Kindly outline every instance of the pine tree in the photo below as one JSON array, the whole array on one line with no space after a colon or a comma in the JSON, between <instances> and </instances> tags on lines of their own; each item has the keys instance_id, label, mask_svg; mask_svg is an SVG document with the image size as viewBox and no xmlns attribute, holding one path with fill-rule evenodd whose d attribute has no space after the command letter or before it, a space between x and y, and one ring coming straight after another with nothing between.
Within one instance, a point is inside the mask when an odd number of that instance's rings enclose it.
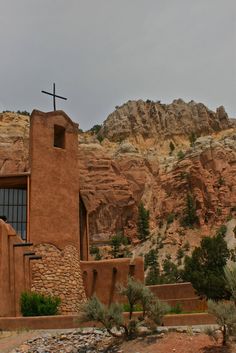
<instances>
[{"instance_id":1,"label":"pine tree","mask_svg":"<svg viewBox=\"0 0 236 353\"><path fill-rule=\"evenodd\" d=\"M149 211L145 209L145 208L142 202L139 207L138 220L138 238L143 241L145 241L150 234L149 227Z\"/></svg>"},{"instance_id":2,"label":"pine tree","mask_svg":"<svg viewBox=\"0 0 236 353\"><path fill-rule=\"evenodd\" d=\"M175 146L171 140L169 144L170 152L170 156L172 154L175 148Z\"/></svg>"},{"instance_id":3,"label":"pine tree","mask_svg":"<svg viewBox=\"0 0 236 353\"><path fill-rule=\"evenodd\" d=\"M190 281L198 293L200 295L204 295L208 298L216 300L228 298L229 294L224 275L224 267L226 264L230 254L227 245L222 235L219 234L213 237L204 237L201 241L200 246L195 248L191 256L185 256L185 264L183 274L183 279L186 281Z\"/></svg>"},{"instance_id":4,"label":"pine tree","mask_svg":"<svg viewBox=\"0 0 236 353\"><path fill-rule=\"evenodd\" d=\"M193 147L195 142L197 138L194 132L193 131L189 137L190 145L192 147Z\"/></svg>"},{"instance_id":5,"label":"pine tree","mask_svg":"<svg viewBox=\"0 0 236 353\"><path fill-rule=\"evenodd\" d=\"M145 285L155 285L160 283L160 270L158 260L158 251L153 249L151 249L145 256L145 269L149 268L148 272L145 283L147 284Z\"/></svg>"},{"instance_id":6,"label":"pine tree","mask_svg":"<svg viewBox=\"0 0 236 353\"><path fill-rule=\"evenodd\" d=\"M186 203L185 214L185 215L182 221L183 226L192 227L196 224L197 224L199 220L197 215L196 212L196 208L195 201L193 197L189 192L187 195Z\"/></svg>"}]
</instances>

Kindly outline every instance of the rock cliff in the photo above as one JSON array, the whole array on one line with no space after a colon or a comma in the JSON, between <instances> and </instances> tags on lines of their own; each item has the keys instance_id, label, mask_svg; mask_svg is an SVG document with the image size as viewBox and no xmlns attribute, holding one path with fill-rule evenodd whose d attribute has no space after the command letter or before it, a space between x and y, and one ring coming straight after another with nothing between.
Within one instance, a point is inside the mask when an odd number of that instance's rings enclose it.
<instances>
[{"instance_id":1,"label":"rock cliff","mask_svg":"<svg viewBox=\"0 0 236 353\"><path fill-rule=\"evenodd\" d=\"M89 212L89 225L91 241L103 243L118 231L123 231L135 244L138 207L141 201L150 212L150 225L154 242L156 236L162 236L164 249L177 247L187 241L193 246L197 245L203 235L213 234L216 228L235 216L236 204L236 129L234 121L229 119L223 107L213 112L203 105L194 102L186 103L181 100L177 100L168 105L146 101L130 101L117 109L108 117L97 135L90 133L80 133L79 138L81 171L79 176L82 195ZM24 171L28 169L28 144L29 122L27 117L11 113L0 114L0 174ZM190 193L196 205L196 211L199 221L196 229L185 229L181 224L186 208L186 198ZM137 248L139 253L147 251L149 245Z\"/></svg>"},{"instance_id":2,"label":"rock cliff","mask_svg":"<svg viewBox=\"0 0 236 353\"><path fill-rule=\"evenodd\" d=\"M159 102L155 102L148 100L145 102L141 100L137 101L129 101L116 109L113 113L108 116L101 129L99 135L107 138L111 141L119 142L125 139L141 144L145 141L149 143L151 142L156 145L162 145L165 141L170 139L177 142L182 139L184 139L194 133L197 136L205 135L230 128L232 125L223 106L221 106L214 112L210 110L203 104L192 101L188 103L184 102L181 98L169 104L162 104Z\"/></svg>"}]
</instances>

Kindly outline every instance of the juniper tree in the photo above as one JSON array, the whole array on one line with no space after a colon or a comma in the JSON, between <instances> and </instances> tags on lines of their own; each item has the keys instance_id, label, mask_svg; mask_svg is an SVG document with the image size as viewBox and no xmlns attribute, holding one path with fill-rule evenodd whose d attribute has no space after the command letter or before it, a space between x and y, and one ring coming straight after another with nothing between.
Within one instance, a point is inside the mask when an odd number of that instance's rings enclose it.
<instances>
[{"instance_id":1,"label":"juniper tree","mask_svg":"<svg viewBox=\"0 0 236 353\"><path fill-rule=\"evenodd\" d=\"M160 270L157 256L158 254L157 250L151 249L145 256L145 269L149 269L146 279L145 283L147 284L145 285L154 285L160 283Z\"/></svg>"},{"instance_id":2,"label":"juniper tree","mask_svg":"<svg viewBox=\"0 0 236 353\"><path fill-rule=\"evenodd\" d=\"M192 227L199 222L199 220L196 211L196 203L193 197L190 193L187 194L186 203L186 207L184 211L185 214L182 220L182 222L183 226Z\"/></svg>"},{"instance_id":3,"label":"juniper tree","mask_svg":"<svg viewBox=\"0 0 236 353\"><path fill-rule=\"evenodd\" d=\"M169 144L170 152L170 156L172 154L175 148L175 146L171 140Z\"/></svg>"},{"instance_id":4,"label":"juniper tree","mask_svg":"<svg viewBox=\"0 0 236 353\"><path fill-rule=\"evenodd\" d=\"M194 288L195 288L199 295L203 295L210 299L217 300L230 297L227 288L224 276L224 269L230 254L223 236L219 234L213 237L204 237L201 241L200 246L195 248L191 256L186 256L183 274L183 279L191 282Z\"/></svg>"},{"instance_id":5,"label":"juniper tree","mask_svg":"<svg viewBox=\"0 0 236 353\"><path fill-rule=\"evenodd\" d=\"M141 203L139 206L138 213L138 238L143 241L145 241L150 234L149 227L149 211L145 209L145 208L142 202Z\"/></svg>"}]
</instances>

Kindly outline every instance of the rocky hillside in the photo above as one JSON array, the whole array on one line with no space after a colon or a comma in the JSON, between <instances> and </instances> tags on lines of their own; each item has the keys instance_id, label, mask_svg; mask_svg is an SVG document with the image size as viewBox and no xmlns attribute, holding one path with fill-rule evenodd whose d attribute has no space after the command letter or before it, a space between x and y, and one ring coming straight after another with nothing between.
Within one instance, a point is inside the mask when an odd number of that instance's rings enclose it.
<instances>
[{"instance_id":1,"label":"rocky hillside","mask_svg":"<svg viewBox=\"0 0 236 353\"><path fill-rule=\"evenodd\" d=\"M147 145L149 143L158 145L162 145L169 139L174 140L176 143L189 136L193 133L197 136L205 135L209 134L230 128L232 125L223 106L220 107L214 112L210 110L202 103L196 103L193 101L186 103L181 99L177 99L170 104L162 104L159 102L155 102L148 100L145 102L141 100L137 101L129 101L120 107L115 107L117 108L113 113L109 115L103 125L99 135L107 138L111 141L119 142L125 139L128 139L140 144L145 141Z\"/></svg>"},{"instance_id":2,"label":"rocky hillside","mask_svg":"<svg viewBox=\"0 0 236 353\"><path fill-rule=\"evenodd\" d=\"M98 134L84 133L79 134L81 172L79 177L82 194L89 212L89 222L91 242L103 243L119 231L123 231L133 241L133 251L138 254L147 252L150 247L161 239L163 253L176 253L179 247L188 242L191 248L198 244L203 235L214 234L216 228L230 220L230 236L233 235L234 218L236 213L236 128L233 120L229 119L223 107L218 108L215 113L203 105L194 102L186 103L181 100L176 100L170 105L152 102L131 101L116 109L105 121ZM10 173L28 170L28 142L29 124L28 117L8 113L0 115L0 173ZM137 245L136 229L138 208L141 201L150 212L150 227L153 235L146 243ZM196 207L198 222L192 229L183 226L183 220L186 215L187 195L190 195Z\"/></svg>"}]
</instances>

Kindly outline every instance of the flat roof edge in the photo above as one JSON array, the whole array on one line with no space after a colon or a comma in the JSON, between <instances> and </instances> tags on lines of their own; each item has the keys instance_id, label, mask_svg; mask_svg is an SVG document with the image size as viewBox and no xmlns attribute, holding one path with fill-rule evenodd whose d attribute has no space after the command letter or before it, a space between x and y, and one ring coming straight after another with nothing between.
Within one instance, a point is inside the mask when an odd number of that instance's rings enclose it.
<instances>
[{"instance_id":1,"label":"flat roof edge","mask_svg":"<svg viewBox=\"0 0 236 353\"><path fill-rule=\"evenodd\" d=\"M24 173L20 173L4 174L0 174L0 178L6 178L17 177L21 177L28 176L32 173L28 172L22 172Z\"/></svg>"}]
</instances>

